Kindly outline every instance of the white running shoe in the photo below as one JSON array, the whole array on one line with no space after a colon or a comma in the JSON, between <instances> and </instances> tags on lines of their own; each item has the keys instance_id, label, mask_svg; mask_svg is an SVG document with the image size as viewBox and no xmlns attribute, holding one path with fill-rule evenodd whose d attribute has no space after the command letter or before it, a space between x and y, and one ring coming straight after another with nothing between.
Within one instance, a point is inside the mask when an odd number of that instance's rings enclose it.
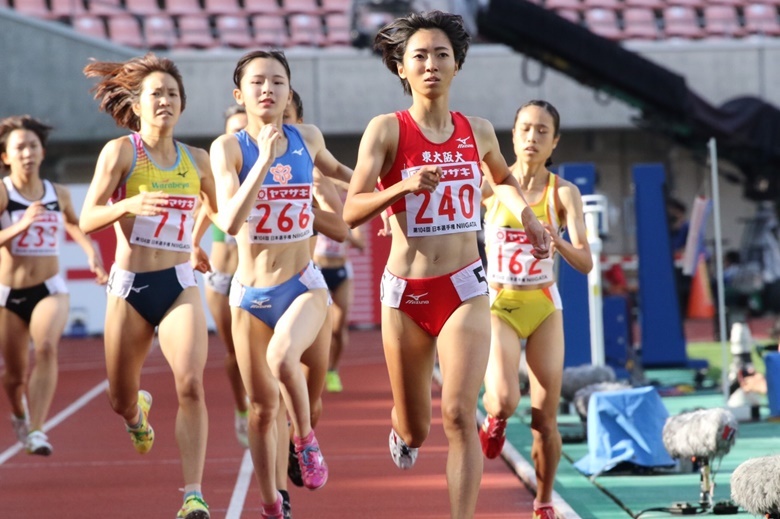
<instances>
[{"instance_id":1,"label":"white running shoe","mask_svg":"<svg viewBox=\"0 0 780 519\"><path fill-rule=\"evenodd\" d=\"M236 436L240 444L245 448L249 448L248 431L248 411L242 414L236 409L234 423Z\"/></svg>"},{"instance_id":2,"label":"white running shoe","mask_svg":"<svg viewBox=\"0 0 780 519\"><path fill-rule=\"evenodd\" d=\"M21 418L17 417L12 414L11 417L12 425L17 438L19 442L23 444L26 442L29 431L29 424L27 416Z\"/></svg>"},{"instance_id":3,"label":"white running shoe","mask_svg":"<svg viewBox=\"0 0 780 519\"><path fill-rule=\"evenodd\" d=\"M25 442L25 449L28 454L48 456L52 453L52 447L48 440L47 434L39 430L29 432Z\"/></svg>"},{"instance_id":4,"label":"white running shoe","mask_svg":"<svg viewBox=\"0 0 780 519\"><path fill-rule=\"evenodd\" d=\"M389 446L391 455L394 462L398 467L404 470L407 470L413 467L417 459L419 448L413 448L408 446L395 431L391 427L391 432L389 436Z\"/></svg>"}]
</instances>

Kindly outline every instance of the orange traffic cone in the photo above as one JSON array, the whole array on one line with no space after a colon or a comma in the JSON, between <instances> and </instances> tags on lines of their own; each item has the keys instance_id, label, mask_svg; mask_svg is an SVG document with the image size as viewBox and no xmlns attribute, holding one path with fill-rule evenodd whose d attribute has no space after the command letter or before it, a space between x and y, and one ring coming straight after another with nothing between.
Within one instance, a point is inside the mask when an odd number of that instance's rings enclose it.
<instances>
[{"instance_id":1,"label":"orange traffic cone","mask_svg":"<svg viewBox=\"0 0 780 519\"><path fill-rule=\"evenodd\" d=\"M687 317L693 319L699 319L712 318L715 314L715 310L706 263L703 256L700 255L694 275L692 279L687 310Z\"/></svg>"}]
</instances>

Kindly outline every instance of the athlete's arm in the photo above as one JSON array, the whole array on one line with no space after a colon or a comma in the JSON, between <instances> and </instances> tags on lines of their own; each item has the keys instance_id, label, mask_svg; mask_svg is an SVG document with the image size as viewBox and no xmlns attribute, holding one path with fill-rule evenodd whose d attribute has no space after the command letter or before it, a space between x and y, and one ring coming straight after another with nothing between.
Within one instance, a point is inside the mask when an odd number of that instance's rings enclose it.
<instances>
[{"instance_id":1,"label":"athlete's arm","mask_svg":"<svg viewBox=\"0 0 780 519\"><path fill-rule=\"evenodd\" d=\"M332 181L315 168L313 172L314 176L313 190L317 206L313 208L315 219L313 223L315 230L336 241L343 242L347 237L349 229L343 220L341 215L343 208L340 197Z\"/></svg>"},{"instance_id":2,"label":"athlete's arm","mask_svg":"<svg viewBox=\"0 0 780 519\"><path fill-rule=\"evenodd\" d=\"M350 231L348 235L347 240L350 246L357 249L362 252L365 248L365 239L362 226L358 226Z\"/></svg>"},{"instance_id":3,"label":"athlete's arm","mask_svg":"<svg viewBox=\"0 0 780 519\"><path fill-rule=\"evenodd\" d=\"M72 238L84 251L88 259L90 271L95 274L96 281L100 284L105 284L108 279L108 275L103 266L101 257L95 246L94 242L88 237L84 233L79 226L79 221L74 209L69 191L63 186L54 183L54 186L60 203L63 216L65 229Z\"/></svg>"},{"instance_id":4,"label":"athlete's arm","mask_svg":"<svg viewBox=\"0 0 780 519\"><path fill-rule=\"evenodd\" d=\"M581 197L579 189L572 183L559 178L558 195L564 210L567 229L571 243L555 233L550 234L555 248L572 267L583 274L587 274L593 267L592 257L586 235Z\"/></svg>"},{"instance_id":5,"label":"athlete's arm","mask_svg":"<svg viewBox=\"0 0 780 519\"><path fill-rule=\"evenodd\" d=\"M95 172L86 195L79 220L79 225L82 231L87 234L106 228L127 214L146 216L153 216L161 214L167 204L168 195L160 191L154 192L142 192L135 196L108 205L109 198L119 185L123 178L129 173L133 158L133 145L128 137L121 137L108 142L104 147L98 159Z\"/></svg>"}]
</instances>

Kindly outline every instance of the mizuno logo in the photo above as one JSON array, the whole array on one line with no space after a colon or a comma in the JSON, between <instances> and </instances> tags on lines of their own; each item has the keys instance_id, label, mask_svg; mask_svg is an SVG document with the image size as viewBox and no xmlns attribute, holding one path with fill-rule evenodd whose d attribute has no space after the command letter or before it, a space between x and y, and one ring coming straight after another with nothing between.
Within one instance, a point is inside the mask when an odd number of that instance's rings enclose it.
<instances>
[{"instance_id":1,"label":"mizuno logo","mask_svg":"<svg viewBox=\"0 0 780 519\"><path fill-rule=\"evenodd\" d=\"M471 139L471 136L465 136L467 137L460 138L456 138L456 140L461 143L458 146L459 150L461 148L474 148L473 144L468 143L468 140Z\"/></svg>"},{"instance_id":2,"label":"mizuno logo","mask_svg":"<svg viewBox=\"0 0 780 519\"><path fill-rule=\"evenodd\" d=\"M302 156L302 154L304 149L302 146L300 149L294 150L292 151L292 155L293 154L297 155Z\"/></svg>"},{"instance_id":3,"label":"mizuno logo","mask_svg":"<svg viewBox=\"0 0 780 519\"><path fill-rule=\"evenodd\" d=\"M58 209L58 204L57 202L54 202L50 203L45 205L45 206L47 210L53 211Z\"/></svg>"},{"instance_id":4,"label":"mizuno logo","mask_svg":"<svg viewBox=\"0 0 780 519\"><path fill-rule=\"evenodd\" d=\"M426 293L418 294L407 294L408 300L407 299L407 304L429 304L429 301L420 299L428 295L427 291Z\"/></svg>"},{"instance_id":5,"label":"mizuno logo","mask_svg":"<svg viewBox=\"0 0 780 519\"><path fill-rule=\"evenodd\" d=\"M252 301L250 308L255 309L267 309L271 308L270 298L266 298L262 299L256 299Z\"/></svg>"},{"instance_id":6,"label":"mizuno logo","mask_svg":"<svg viewBox=\"0 0 780 519\"><path fill-rule=\"evenodd\" d=\"M514 311L518 309L519 309L519 307L509 308L505 307L501 307L501 309L507 313L511 314Z\"/></svg>"},{"instance_id":7,"label":"mizuno logo","mask_svg":"<svg viewBox=\"0 0 780 519\"><path fill-rule=\"evenodd\" d=\"M147 288L151 285L144 285L146 286L136 287L130 287L130 291L131 290L136 293L140 293L143 289Z\"/></svg>"},{"instance_id":8,"label":"mizuno logo","mask_svg":"<svg viewBox=\"0 0 780 519\"><path fill-rule=\"evenodd\" d=\"M8 302L14 305L19 305L27 299L26 297L21 297L23 298L10 298Z\"/></svg>"},{"instance_id":9,"label":"mizuno logo","mask_svg":"<svg viewBox=\"0 0 780 519\"><path fill-rule=\"evenodd\" d=\"M188 170L186 170L184 171L176 174L179 176L183 178L185 178L187 173L188 173Z\"/></svg>"}]
</instances>

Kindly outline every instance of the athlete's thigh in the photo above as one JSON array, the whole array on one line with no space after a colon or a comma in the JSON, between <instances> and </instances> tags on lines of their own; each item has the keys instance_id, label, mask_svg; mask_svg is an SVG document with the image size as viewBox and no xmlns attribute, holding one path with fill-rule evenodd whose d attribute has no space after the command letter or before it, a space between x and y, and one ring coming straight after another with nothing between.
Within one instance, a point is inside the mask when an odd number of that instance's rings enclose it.
<instances>
[{"instance_id":1,"label":"athlete's thigh","mask_svg":"<svg viewBox=\"0 0 780 519\"><path fill-rule=\"evenodd\" d=\"M104 339L107 374L112 385L129 383L128 389L132 390L132 385L137 384L144 361L151 347L154 334L154 327L147 321L125 300L108 293L107 298L104 332Z\"/></svg>"},{"instance_id":2,"label":"athlete's thigh","mask_svg":"<svg viewBox=\"0 0 780 519\"><path fill-rule=\"evenodd\" d=\"M345 279L332 295L333 303L331 310L333 317L333 326L336 331L340 330L347 324L346 322L351 305L353 296L352 283L353 283L351 279Z\"/></svg>"},{"instance_id":3,"label":"athlete's thigh","mask_svg":"<svg viewBox=\"0 0 780 519\"><path fill-rule=\"evenodd\" d=\"M30 333L35 346L38 347L47 343L56 345L59 341L66 325L69 312L69 298L68 294L54 294L48 296L43 299L36 305L31 317L30 328Z\"/></svg>"},{"instance_id":4,"label":"athlete's thigh","mask_svg":"<svg viewBox=\"0 0 780 519\"><path fill-rule=\"evenodd\" d=\"M6 371L24 379L29 363L29 351L30 335L28 324L17 315L4 307L0 307L0 348L1 349Z\"/></svg>"},{"instance_id":5,"label":"athlete's thigh","mask_svg":"<svg viewBox=\"0 0 780 519\"><path fill-rule=\"evenodd\" d=\"M431 380L434 363L435 339L422 330L413 320L400 310L382 305L382 331L383 345L397 417L403 422L410 421L418 423L423 419L430 423L431 411Z\"/></svg>"},{"instance_id":6,"label":"athlete's thigh","mask_svg":"<svg viewBox=\"0 0 780 519\"><path fill-rule=\"evenodd\" d=\"M301 360L306 378L310 402L314 402L321 396L324 386L328 366L330 346L332 337L332 319L326 318L321 326L320 330L311 346L302 355Z\"/></svg>"},{"instance_id":7,"label":"athlete's thigh","mask_svg":"<svg viewBox=\"0 0 780 519\"><path fill-rule=\"evenodd\" d=\"M158 335L161 350L176 376L192 373L202 374L206 361L208 352L207 348L208 338L205 317L198 287L189 287L179 295L158 326Z\"/></svg>"},{"instance_id":8,"label":"athlete's thigh","mask_svg":"<svg viewBox=\"0 0 780 519\"><path fill-rule=\"evenodd\" d=\"M271 340L270 348L292 352L299 360L304 351L312 345L324 321L329 318L327 300L328 294L326 289L314 289L299 295L290 305L280 318L276 325L273 338Z\"/></svg>"},{"instance_id":9,"label":"athlete's thigh","mask_svg":"<svg viewBox=\"0 0 780 519\"><path fill-rule=\"evenodd\" d=\"M232 313L232 331L237 362L247 394L252 402L261 403L265 406L275 406L279 399L278 383L269 368L266 357L268 345L274 333L272 329L245 310L238 307L231 307Z\"/></svg>"},{"instance_id":10,"label":"athlete's thigh","mask_svg":"<svg viewBox=\"0 0 780 519\"><path fill-rule=\"evenodd\" d=\"M511 326L498 316L491 314L490 353L485 378L486 390L497 395L506 395L515 392L519 393L518 373L521 354L521 343L516 331Z\"/></svg>"},{"instance_id":11,"label":"athlete's thigh","mask_svg":"<svg viewBox=\"0 0 780 519\"><path fill-rule=\"evenodd\" d=\"M564 355L564 341L563 334L562 313L559 309L545 319L541 325L531 334L526 343L526 359L528 367L531 397L531 403L534 408L540 408L543 403L550 408L557 406L560 397Z\"/></svg>"},{"instance_id":12,"label":"athlete's thigh","mask_svg":"<svg viewBox=\"0 0 780 519\"><path fill-rule=\"evenodd\" d=\"M466 401L475 405L484 378L489 355L490 325L488 299L486 295L467 300L459 306L446 322L439 336L437 347L443 383L442 394L442 405L454 401L461 402Z\"/></svg>"},{"instance_id":13,"label":"athlete's thigh","mask_svg":"<svg viewBox=\"0 0 780 519\"><path fill-rule=\"evenodd\" d=\"M233 345L231 335L231 310L229 304L229 300L228 296L206 287L205 292L206 303L213 318L219 334L223 341L228 352L233 353Z\"/></svg>"}]
</instances>

